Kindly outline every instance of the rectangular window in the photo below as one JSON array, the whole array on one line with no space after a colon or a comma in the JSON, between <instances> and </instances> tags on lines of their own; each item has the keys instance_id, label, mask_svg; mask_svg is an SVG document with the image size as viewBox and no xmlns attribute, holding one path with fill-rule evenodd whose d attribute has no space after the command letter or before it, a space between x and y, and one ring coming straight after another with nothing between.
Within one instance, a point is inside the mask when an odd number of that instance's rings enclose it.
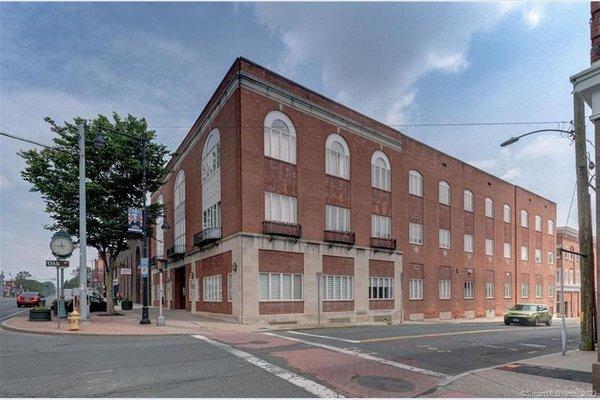
<instances>
[{"instance_id":1,"label":"rectangular window","mask_svg":"<svg viewBox=\"0 0 600 400\"><path fill-rule=\"evenodd\" d=\"M521 215L520 213L521 219L521 227L528 228L528 214L525 210L521 210Z\"/></svg>"},{"instance_id":2,"label":"rectangular window","mask_svg":"<svg viewBox=\"0 0 600 400\"><path fill-rule=\"evenodd\" d=\"M416 172L418 171L411 170L410 172L409 170L409 194L417 196L422 197L422 183L423 179L420 173Z\"/></svg>"},{"instance_id":3,"label":"rectangular window","mask_svg":"<svg viewBox=\"0 0 600 400\"><path fill-rule=\"evenodd\" d=\"M260 300L302 300L302 286L303 275L299 274L266 273L265 273L259 273L259 295Z\"/></svg>"},{"instance_id":4,"label":"rectangular window","mask_svg":"<svg viewBox=\"0 0 600 400\"><path fill-rule=\"evenodd\" d=\"M390 170L381 165L371 164L372 173L371 182L372 187L387 191L391 190Z\"/></svg>"},{"instance_id":5,"label":"rectangular window","mask_svg":"<svg viewBox=\"0 0 600 400\"><path fill-rule=\"evenodd\" d=\"M296 224L297 220L297 198L268 192L265 192L265 219L268 221L274 221L292 224Z\"/></svg>"},{"instance_id":6,"label":"rectangular window","mask_svg":"<svg viewBox=\"0 0 600 400\"><path fill-rule=\"evenodd\" d=\"M503 254L504 258L510 259L511 257L511 243L506 243L506 241L503 245Z\"/></svg>"},{"instance_id":7,"label":"rectangular window","mask_svg":"<svg viewBox=\"0 0 600 400\"><path fill-rule=\"evenodd\" d=\"M443 229L439 229L439 247L443 249L450 249L451 247L451 238L450 231L448 230Z\"/></svg>"},{"instance_id":8,"label":"rectangular window","mask_svg":"<svg viewBox=\"0 0 600 400\"><path fill-rule=\"evenodd\" d=\"M554 285L550 283L549 285L548 283L548 297L554 297Z\"/></svg>"},{"instance_id":9,"label":"rectangular window","mask_svg":"<svg viewBox=\"0 0 600 400\"><path fill-rule=\"evenodd\" d=\"M493 256L494 254L494 241L491 239L485 239L485 254L489 256Z\"/></svg>"},{"instance_id":10,"label":"rectangular window","mask_svg":"<svg viewBox=\"0 0 600 400\"><path fill-rule=\"evenodd\" d=\"M439 283L439 299L443 300L444 299L451 299L451 281L449 280L440 280Z\"/></svg>"},{"instance_id":11,"label":"rectangular window","mask_svg":"<svg viewBox=\"0 0 600 400\"><path fill-rule=\"evenodd\" d=\"M542 254L541 249L535 249L535 262L537 263L541 263L542 261Z\"/></svg>"},{"instance_id":12,"label":"rectangular window","mask_svg":"<svg viewBox=\"0 0 600 400\"><path fill-rule=\"evenodd\" d=\"M421 279L410 279L409 282L409 299L412 300L422 300L423 298L423 280Z\"/></svg>"},{"instance_id":13,"label":"rectangular window","mask_svg":"<svg viewBox=\"0 0 600 400\"><path fill-rule=\"evenodd\" d=\"M547 260L548 264L554 264L554 253L550 251L550 252L547 253Z\"/></svg>"},{"instance_id":14,"label":"rectangular window","mask_svg":"<svg viewBox=\"0 0 600 400\"><path fill-rule=\"evenodd\" d=\"M270 157L294 164L296 163L296 139L294 134L290 130L286 123L280 120L275 120L271 126L265 126L264 131L264 154Z\"/></svg>"},{"instance_id":15,"label":"rectangular window","mask_svg":"<svg viewBox=\"0 0 600 400\"><path fill-rule=\"evenodd\" d=\"M221 226L221 202L217 202L219 203L214 204L203 211L203 229L210 228L217 228Z\"/></svg>"},{"instance_id":16,"label":"rectangular window","mask_svg":"<svg viewBox=\"0 0 600 400\"><path fill-rule=\"evenodd\" d=\"M486 282L485 285L486 295L486 299L493 299L494 297L494 282Z\"/></svg>"},{"instance_id":17,"label":"rectangular window","mask_svg":"<svg viewBox=\"0 0 600 400\"><path fill-rule=\"evenodd\" d=\"M440 182L439 187L439 201L441 204L450 205L450 186L445 182Z\"/></svg>"},{"instance_id":18,"label":"rectangular window","mask_svg":"<svg viewBox=\"0 0 600 400\"><path fill-rule=\"evenodd\" d=\"M232 273L228 273L227 278L227 298L229 302L232 302L233 300L233 284Z\"/></svg>"},{"instance_id":19,"label":"rectangular window","mask_svg":"<svg viewBox=\"0 0 600 400\"><path fill-rule=\"evenodd\" d=\"M542 284L538 283L537 283L535 287L535 297L537 298L541 298L542 296Z\"/></svg>"},{"instance_id":20,"label":"rectangular window","mask_svg":"<svg viewBox=\"0 0 600 400\"><path fill-rule=\"evenodd\" d=\"M486 198L485 201L485 216L489 218L493 218L494 216L494 205L493 201L489 198Z\"/></svg>"},{"instance_id":21,"label":"rectangular window","mask_svg":"<svg viewBox=\"0 0 600 400\"><path fill-rule=\"evenodd\" d=\"M322 300L353 300L354 282L354 278L351 276L341 276L323 275L321 279Z\"/></svg>"},{"instance_id":22,"label":"rectangular window","mask_svg":"<svg viewBox=\"0 0 600 400\"><path fill-rule=\"evenodd\" d=\"M512 284L509 282L505 282L504 285L504 298L506 299L510 299L512 296Z\"/></svg>"},{"instance_id":23,"label":"rectangular window","mask_svg":"<svg viewBox=\"0 0 600 400\"><path fill-rule=\"evenodd\" d=\"M506 223L510 223L511 219L511 207L505 204L503 207L503 221Z\"/></svg>"},{"instance_id":24,"label":"rectangular window","mask_svg":"<svg viewBox=\"0 0 600 400\"><path fill-rule=\"evenodd\" d=\"M336 231L343 232L350 232L350 209L330 205L326 205L326 230Z\"/></svg>"},{"instance_id":25,"label":"rectangular window","mask_svg":"<svg viewBox=\"0 0 600 400\"><path fill-rule=\"evenodd\" d=\"M535 217L535 231L540 232L542 231L542 220L541 216L537 215Z\"/></svg>"},{"instance_id":26,"label":"rectangular window","mask_svg":"<svg viewBox=\"0 0 600 400\"><path fill-rule=\"evenodd\" d=\"M203 300L206 302L222 302L222 296L221 275L213 275L215 276L203 277Z\"/></svg>"},{"instance_id":27,"label":"rectangular window","mask_svg":"<svg viewBox=\"0 0 600 400\"><path fill-rule=\"evenodd\" d=\"M466 252L473 253L474 251L474 236L469 234L464 234L464 251Z\"/></svg>"},{"instance_id":28,"label":"rectangular window","mask_svg":"<svg viewBox=\"0 0 600 400\"><path fill-rule=\"evenodd\" d=\"M549 219L547 225L548 234L550 235L554 235L554 221L550 220Z\"/></svg>"},{"instance_id":29,"label":"rectangular window","mask_svg":"<svg viewBox=\"0 0 600 400\"><path fill-rule=\"evenodd\" d=\"M391 218L382 215L372 214L372 237L379 238L387 238L385 239L391 238Z\"/></svg>"},{"instance_id":30,"label":"rectangular window","mask_svg":"<svg viewBox=\"0 0 600 400\"><path fill-rule=\"evenodd\" d=\"M464 284L464 298L467 299L474 299L474 282L472 281L465 281Z\"/></svg>"},{"instance_id":31,"label":"rectangular window","mask_svg":"<svg viewBox=\"0 0 600 400\"><path fill-rule=\"evenodd\" d=\"M529 292L529 287L528 283L522 283L521 288L521 298L528 298Z\"/></svg>"},{"instance_id":32,"label":"rectangular window","mask_svg":"<svg viewBox=\"0 0 600 400\"><path fill-rule=\"evenodd\" d=\"M524 261L528 261L528 246L521 246L521 260Z\"/></svg>"},{"instance_id":33,"label":"rectangular window","mask_svg":"<svg viewBox=\"0 0 600 400\"><path fill-rule=\"evenodd\" d=\"M423 243L423 228L422 224L412 223L413 222L409 223L409 243L418 245L422 245Z\"/></svg>"},{"instance_id":34,"label":"rectangular window","mask_svg":"<svg viewBox=\"0 0 600 400\"><path fill-rule=\"evenodd\" d=\"M369 299L393 299L393 287L394 277L369 277Z\"/></svg>"},{"instance_id":35,"label":"rectangular window","mask_svg":"<svg viewBox=\"0 0 600 400\"><path fill-rule=\"evenodd\" d=\"M464 210L470 212L474 212L474 198L473 193L465 189L464 194Z\"/></svg>"}]
</instances>

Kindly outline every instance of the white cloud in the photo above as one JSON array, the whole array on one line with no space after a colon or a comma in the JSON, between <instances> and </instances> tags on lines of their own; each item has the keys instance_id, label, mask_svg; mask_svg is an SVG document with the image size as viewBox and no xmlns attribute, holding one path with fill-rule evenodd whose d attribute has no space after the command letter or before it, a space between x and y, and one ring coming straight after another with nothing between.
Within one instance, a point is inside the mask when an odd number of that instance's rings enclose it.
<instances>
[{"instance_id":1,"label":"white cloud","mask_svg":"<svg viewBox=\"0 0 600 400\"><path fill-rule=\"evenodd\" d=\"M7 188L12 188L16 185L12 181L3 175L0 175L0 188L9 189Z\"/></svg>"},{"instance_id":2,"label":"white cloud","mask_svg":"<svg viewBox=\"0 0 600 400\"><path fill-rule=\"evenodd\" d=\"M540 5L536 5L529 7L525 7L523 10L523 18L525 25L530 28L534 28L538 26L541 20L542 16L542 11Z\"/></svg>"},{"instance_id":3,"label":"white cloud","mask_svg":"<svg viewBox=\"0 0 600 400\"><path fill-rule=\"evenodd\" d=\"M511 168L499 177L507 181L510 181L519 176L520 176L520 170L517 168Z\"/></svg>"}]
</instances>

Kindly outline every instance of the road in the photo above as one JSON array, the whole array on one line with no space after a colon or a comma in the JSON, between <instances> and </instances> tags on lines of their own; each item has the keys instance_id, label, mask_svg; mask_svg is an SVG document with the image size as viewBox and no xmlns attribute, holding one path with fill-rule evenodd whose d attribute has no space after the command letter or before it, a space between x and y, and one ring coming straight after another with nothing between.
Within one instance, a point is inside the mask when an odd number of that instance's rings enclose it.
<instances>
[{"instance_id":1,"label":"road","mask_svg":"<svg viewBox=\"0 0 600 400\"><path fill-rule=\"evenodd\" d=\"M20 313L26 312L26 309L18 308L16 304L16 298L2 298L0 301L0 321L2 321Z\"/></svg>"},{"instance_id":2,"label":"road","mask_svg":"<svg viewBox=\"0 0 600 400\"><path fill-rule=\"evenodd\" d=\"M248 334L224 332L203 336L130 336L98 337L33 335L0 331L0 397L289 397L313 397L330 393L356 397L385 397L402 395L402 391L411 396L424 391L428 382L458 375L466 371L491 367L531 357L560 351L560 327L508 327L498 323L469 323L465 324L431 324L342 328ZM578 326L569 326L569 349L577 348Z\"/></svg>"}]
</instances>

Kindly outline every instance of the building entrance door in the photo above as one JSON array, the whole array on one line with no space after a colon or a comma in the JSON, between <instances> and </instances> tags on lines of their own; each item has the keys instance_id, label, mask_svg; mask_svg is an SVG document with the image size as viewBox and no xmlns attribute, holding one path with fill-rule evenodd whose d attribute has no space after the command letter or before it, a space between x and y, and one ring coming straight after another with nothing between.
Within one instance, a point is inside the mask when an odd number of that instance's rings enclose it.
<instances>
[{"instance_id":1,"label":"building entrance door","mask_svg":"<svg viewBox=\"0 0 600 400\"><path fill-rule=\"evenodd\" d=\"M173 291L174 303L174 308L179 309L185 309L186 305L186 280L185 267L180 267L175 270L175 282Z\"/></svg>"}]
</instances>

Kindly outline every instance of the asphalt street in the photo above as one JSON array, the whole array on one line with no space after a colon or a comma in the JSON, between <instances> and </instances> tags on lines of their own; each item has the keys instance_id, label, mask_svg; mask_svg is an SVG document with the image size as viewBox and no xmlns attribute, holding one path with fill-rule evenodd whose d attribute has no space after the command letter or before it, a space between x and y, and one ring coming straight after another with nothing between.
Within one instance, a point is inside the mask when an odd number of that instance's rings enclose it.
<instances>
[{"instance_id":1,"label":"asphalt street","mask_svg":"<svg viewBox=\"0 0 600 400\"><path fill-rule=\"evenodd\" d=\"M23 308L18 308L16 304L16 298L2 298L0 301L0 321L4 321L3 320L27 311L27 309Z\"/></svg>"}]
</instances>

